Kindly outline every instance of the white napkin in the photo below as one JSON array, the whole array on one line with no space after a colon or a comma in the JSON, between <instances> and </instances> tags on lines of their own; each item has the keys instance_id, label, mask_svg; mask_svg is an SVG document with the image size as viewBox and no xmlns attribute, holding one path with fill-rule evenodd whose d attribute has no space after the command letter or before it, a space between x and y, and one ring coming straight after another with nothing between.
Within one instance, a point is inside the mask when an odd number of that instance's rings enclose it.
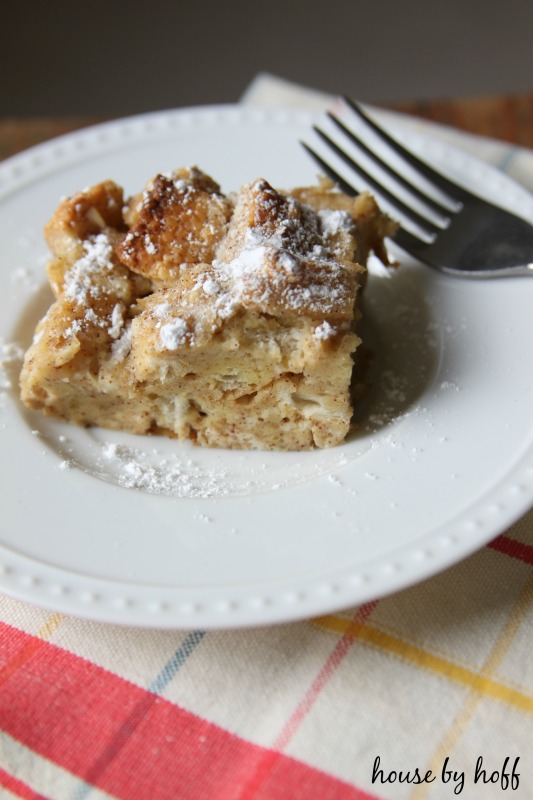
<instances>
[{"instance_id":1,"label":"white napkin","mask_svg":"<svg viewBox=\"0 0 533 800\"><path fill-rule=\"evenodd\" d=\"M494 139L468 133L446 126L424 120L418 120L420 129L446 141L499 168L515 180L533 192L533 151ZM266 72L261 72L254 78L241 97L241 102L248 105L267 106L290 106L306 108L319 112L324 111L335 103L336 97L286 80Z\"/></svg>"}]
</instances>

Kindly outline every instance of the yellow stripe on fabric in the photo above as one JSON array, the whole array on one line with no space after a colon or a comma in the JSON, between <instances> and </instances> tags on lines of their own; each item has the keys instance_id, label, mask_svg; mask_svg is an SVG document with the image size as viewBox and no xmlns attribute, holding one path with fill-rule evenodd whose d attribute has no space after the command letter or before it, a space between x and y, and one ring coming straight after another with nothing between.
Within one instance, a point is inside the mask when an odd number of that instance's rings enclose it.
<instances>
[{"instance_id":1,"label":"yellow stripe on fabric","mask_svg":"<svg viewBox=\"0 0 533 800\"><path fill-rule=\"evenodd\" d=\"M63 620L65 615L58 613L53 613L47 620L37 633L37 637L44 640L48 640L53 634L57 629Z\"/></svg>"},{"instance_id":2,"label":"yellow stripe on fabric","mask_svg":"<svg viewBox=\"0 0 533 800\"><path fill-rule=\"evenodd\" d=\"M359 625L352 635L356 635L359 640L375 646L382 650L393 654L412 663L477 691L489 697L505 702L518 708L522 711L533 714L533 698L500 683L486 676L477 673L393 636L370 625ZM314 619L314 623L323 629L343 635L347 633L349 629L354 630L355 624L335 615L330 615Z\"/></svg>"},{"instance_id":3,"label":"yellow stripe on fabric","mask_svg":"<svg viewBox=\"0 0 533 800\"><path fill-rule=\"evenodd\" d=\"M509 613L505 624L486 660L483 668L485 673L493 674L508 653L518 630L525 620L527 612L533 600L533 573L528 580ZM473 716L481 700L480 694L471 691L448 731L443 737L427 766L432 771L437 772L444 759L458 744ZM409 796L409 800L423 800L428 794L429 784L421 784L414 788Z\"/></svg>"}]
</instances>

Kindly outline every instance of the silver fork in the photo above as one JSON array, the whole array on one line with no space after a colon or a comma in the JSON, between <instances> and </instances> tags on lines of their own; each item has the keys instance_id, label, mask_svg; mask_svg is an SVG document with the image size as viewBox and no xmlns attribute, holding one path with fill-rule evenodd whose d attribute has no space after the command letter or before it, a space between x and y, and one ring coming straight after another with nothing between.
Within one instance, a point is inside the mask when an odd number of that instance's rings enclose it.
<instances>
[{"instance_id":1,"label":"silver fork","mask_svg":"<svg viewBox=\"0 0 533 800\"><path fill-rule=\"evenodd\" d=\"M401 225L394 239L401 248L421 262L446 273L470 277L488 277L518 275L533 275L533 224L483 199L447 178L407 149L365 113L359 104L344 96L344 101L355 115L390 149L437 190L429 194L397 171L336 116L327 113L338 130L384 173L393 179L402 190L416 200L414 204L403 199L366 170L344 149L318 127L314 129L326 146L356 174L379 199L386 201L399 211L406 221L413 223L407 228ZM324 172L347 194L355 195L359 192L339 171L308 145L302 141L304 147Z\"/></svg>"}]
</instances>

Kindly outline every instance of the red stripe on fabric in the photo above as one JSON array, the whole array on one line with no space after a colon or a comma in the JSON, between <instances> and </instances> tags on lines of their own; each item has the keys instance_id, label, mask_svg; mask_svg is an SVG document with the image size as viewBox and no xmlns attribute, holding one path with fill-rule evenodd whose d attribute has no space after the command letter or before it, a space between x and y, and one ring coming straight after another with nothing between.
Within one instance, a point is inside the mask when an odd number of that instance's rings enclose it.
<instances>
[{"instance_id":1,"label":"red stripe on fabric","mask_svg":"<svg viewBox=\"0 0 533 800\"><path fill-rule=\"evenodd\" d=\"M24 783L10 775L6 771L0 767L0 786L2 786L13 794L19 797L23 800L49 800L45 796L36 792Z\"/></svg>"},{"instance_id":2,"label":"red stripe on fabric","mask_svg":"<svg viewBox=\"0 0 533 800\"><path fill-rule=\"evenodd\" d=\"M234 800L258 769L269 751L251 743L85 660L49 643L44 643L28 656L33 638L0 622L0 640L17 635L20 651L12 653L13 666L0 691L0 727L27 747L93 785L124 800L196 800L201 797ZM256 797L260 800L287 800L303 796L308 800L360 800L364 795L352 786L289 756L277 756Z\"/></svg>"},{"instance_id":3,"label":"red stripe on fabric","mask_svg":"<svg viewBox=\"0 0 533 800\"><path fill-rule=\"evenodd\" d=\"M354 632L349 625L348 630L344 633L315 679L284 727L274 744L275 749L284 749L305 717L316 701L320 693L355 641ZM364 624L368 619L379 601L373 601L363 605L357 610L352 623L356 626Z\"/></svg>"},{"instance_id":4,"label":"red stripe on fabric","mask_svg":"<svg viewBox=\"0 0 533 800\"><path fill-rule=\"evenodd\" d=\"M273 768L276 761L284 756L280 751L286 747L318 698L320 693L344 658L356 639L352 627L348 626L347 631L338 642L329 657L282 730L274 743L275 750L266 752L262 762L244 790L239 796L239 800L255 800L262 796L263 783ZM374 601L360 607L356 613L351 623L354 628L365 623L376 606L378 601ZM376 800L375 796L359 790L356 796L360 800Z\"/></svg>"},{"instance_id":5,"label":"red stripe on fabric","mask_svg":"<svg viewBox=\"0 0 533 800\"><path fill-rule=\"evenodd\" d=\"M533 546L522 543L505 535L501 535L488 544L489 547L499 552L522 561L527 564L533 565Z\"/></svg>"}]
</instances>

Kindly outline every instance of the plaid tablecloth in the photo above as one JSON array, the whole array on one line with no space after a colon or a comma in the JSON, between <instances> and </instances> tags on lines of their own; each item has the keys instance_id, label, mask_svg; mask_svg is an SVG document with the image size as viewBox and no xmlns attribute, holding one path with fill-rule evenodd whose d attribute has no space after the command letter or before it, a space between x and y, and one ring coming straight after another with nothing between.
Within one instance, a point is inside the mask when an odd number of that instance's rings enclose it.
<instances>
[{"instance_id":1,"label":"plaid tablecloth","mask_svg":"<svg viewBox=\"0 0 533 800\"><path fill-rule=\"evenodd\" d=\"M127 800L332 800L374 798L390 800L435 800L459 795L472 800L512 797L533 798L533 513L529 514L490 544L448 571L392 596L322 618L260 629L216 632L131 629L54 614L6 597L0 597L0 797L93 800L112 797ZM533 153L523 148L433 125L432 130L497 165L533 190ZM258 77L245 95L244 102L323 106L330 99L265 75Z\"/></svg>"}]
</instances>

